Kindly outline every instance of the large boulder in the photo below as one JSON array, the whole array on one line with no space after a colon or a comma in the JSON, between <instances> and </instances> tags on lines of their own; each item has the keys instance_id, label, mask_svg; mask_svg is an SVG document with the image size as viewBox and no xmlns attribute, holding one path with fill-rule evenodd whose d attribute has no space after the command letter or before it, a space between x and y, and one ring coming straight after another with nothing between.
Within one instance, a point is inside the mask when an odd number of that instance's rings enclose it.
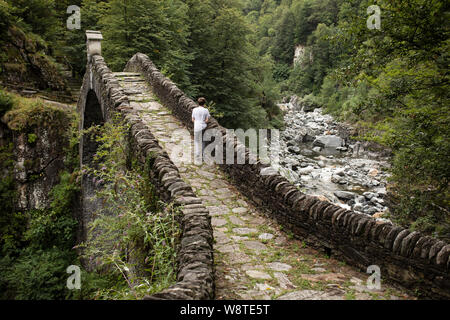
<instances>
[{"instance_id":1,"label":"large boulder","mask_svg":"<svg viewBox=\"0 0 450 320\"><path fill-rule=\"evenodd\" d=\"M297 133L294 139L294 141L298 143L298 144L303 143L309 142L313 142L315 138L315 132L309 128L299 128L296 133Z\"/></svg>"},{"instance_id":2,"label":"large boulder","mask_svg":"<svg viewBox=\"0 0 450 320\"><path fill-rule=\"evenodd\" d=\"M322 148L335 148L342 147L344 144L344 140L338 136L334 135L324 135L320 136L317 136L313 143L314 146L318 146Z\"/></svg>"},{"instance_id":3,"label":"large boulder","mask_svg":"<svg viewBox=\"0 0 450 320\"><path fill-rule=\"evenodd\" d=\"M337 191L333 193L338 199L346 201L352 200L354 199L356 195L355 194L351 192L341 191Z\"/></svg>"}]
</instances>

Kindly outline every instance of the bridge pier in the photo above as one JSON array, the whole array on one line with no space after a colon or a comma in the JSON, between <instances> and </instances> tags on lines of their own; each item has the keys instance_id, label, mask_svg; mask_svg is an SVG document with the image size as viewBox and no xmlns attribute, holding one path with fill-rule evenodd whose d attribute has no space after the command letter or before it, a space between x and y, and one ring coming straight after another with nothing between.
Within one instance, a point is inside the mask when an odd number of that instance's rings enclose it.
<instances>
[{"instance_id":1,"label":"bridge pier","mask_svg":"<svg viewBox=\"0 0 450 320\"><path fill-rule=\"evenodd\" d=\"M86 74L78 104L78 110L81 115L79 128L82 133L80 140L79 150L80 160L80 168L91 168L95 167L93 160L98 148L99 144L96 140L94 133L86 134L85 130L98 125L102 126L105 122L104 109L99 101L93 76L92 63L92 57L101 54L101 44L102 36L100 32L96 31L86 31L88 61ZM87 240L87 232L89 222L93 221L93 216L101 206L101 199L95 198L98 188L93 181L95 177L86 173L81 176L81 191L80 206L81 210L80 215L80 219L81 223L78 242L83 242ZM90 269L88 261L82 261L86 268ZM90 81L85 81L88 75ZM87 92L85 96L82 93Z\"/></svg>"}]
</instances>

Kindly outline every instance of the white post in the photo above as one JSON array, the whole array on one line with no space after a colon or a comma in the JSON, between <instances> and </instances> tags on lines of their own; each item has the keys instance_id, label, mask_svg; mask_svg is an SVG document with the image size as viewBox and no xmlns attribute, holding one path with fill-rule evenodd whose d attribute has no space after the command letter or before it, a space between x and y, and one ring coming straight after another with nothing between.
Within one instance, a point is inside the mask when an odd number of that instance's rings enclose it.
<instances>
[{"instance_id":1,"label":"white post","mask_svg":"<svg viewBox=\"0 0 450 320\"><path fill-rule=\"evenodd\" d=\"M101 40L103 40L103 38L101 32L99 31L86 30L86 38L87 44L86 42L87 50L87 54L88 62L90 61L90 57L94 55L101 55Z\"/></svg>"}]
</instances>

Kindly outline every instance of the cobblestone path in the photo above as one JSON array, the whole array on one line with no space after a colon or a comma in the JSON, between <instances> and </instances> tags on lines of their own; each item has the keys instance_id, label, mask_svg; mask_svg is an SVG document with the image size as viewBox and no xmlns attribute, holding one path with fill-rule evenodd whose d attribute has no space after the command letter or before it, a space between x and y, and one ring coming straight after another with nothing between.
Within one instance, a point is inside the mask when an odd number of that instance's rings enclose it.
<instances>
[{"instance_id":1,"label":"cobblestone path","mask_svg":"<svg viewBox=\"0 0 450 320\"><path fill-rule=\"evenodd\" d=\"M187 141L184 150L193 150L192 138L181 122L171 114L170 110L160 104L145 81L138 74L128 73L115 73L129 98L132 107L136 110L174 162L179 167L181 177L190 184L198 196L209 210L212 220L215 241L216 299L275 299L306 300L385 299L412 299L408 295L382 282L380 290L368 290L366 283L369 275L308 247L303 242L293 238L292 234L286 232L272 220L256 209L229 181L223 172L213 165L203 164L199 166L187 163L180 163L177 146L181 145L183 141Z\"/></svg>"}]
</instances>

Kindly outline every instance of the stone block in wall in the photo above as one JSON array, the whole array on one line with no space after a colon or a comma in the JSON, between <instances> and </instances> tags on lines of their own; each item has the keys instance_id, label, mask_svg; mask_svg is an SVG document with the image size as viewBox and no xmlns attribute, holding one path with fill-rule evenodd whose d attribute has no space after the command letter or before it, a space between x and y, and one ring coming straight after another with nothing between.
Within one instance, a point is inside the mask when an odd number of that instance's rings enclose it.
<instances>
[{"instance_id":1,"label":"stone block in wall","mask_svg":"<svg viewBox=\"0 0 450 320\"><path fill-rule=\"evenodd\" d=\"M437 241L431 246L428 257L429 261L430 261L434 262L436 257L439 252L446 244L445 242L441 241Z\"/></svg>"},{"instance_id":2,"label":"stone block in wall","mask_svg":"<svg viewBox=\"0 0 450 320\"><path fill-rule=\"evenodd\" d=\"M415 231L411 233L408 236L403 239L400 251L400 254L405 257L409 257L411 254L417 241L420 239L421 235L419 232Z\"/></svg>"},{"instance_id":3,"label":"stone block in wall","mask_svg":"<svg viewBox=\"0 0 450 320\"><path fill-rule=\"evenodd\" d=\"M450 257L450 245L445 245L439 252L436 257L436 264L442 266L446 266L448 270L449 267L447 263Z\"/></svg>"},{"instance_id":4,"label":"stone block in wall","mask_svg":"<svg viewBox=\"0 0 450 320\"><path fill-rule=\"evenodd\" d=\"M404 238L408 236L411 232L411 231L404 229L406 230L403 230L399 233L394 241L392 251L397 254L400 254L401 249L401 245Z\"/></svg>"},{"instance_id":5,"label":"stone block in wall","mask_svg":"<svg viewBox=\"0 0 450 320\"><path fill-rule=\"evenodd\" d=\"M392 250L394 242L397 236L404 228L397 226L396 226L392 228L391 227L389 232L384 238L383 245L385 249L390 250Z\"/></svg>"}]
</instances>

